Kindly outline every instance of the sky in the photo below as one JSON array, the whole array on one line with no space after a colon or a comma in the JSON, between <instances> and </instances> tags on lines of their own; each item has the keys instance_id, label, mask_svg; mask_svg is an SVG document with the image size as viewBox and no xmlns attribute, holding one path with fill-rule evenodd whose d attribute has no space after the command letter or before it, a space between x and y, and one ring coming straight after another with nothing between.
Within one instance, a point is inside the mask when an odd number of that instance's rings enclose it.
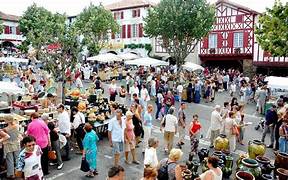
<instances>
[{"instance_id":1,"label":"sky","mask_svg":"<svg viewBox=\"0 0 288 180\"><path fill-rule=\"evenodd\" d=\"M22 15L26 8L35 2L38 5L44 7L49 10L53 12L65 13L70 16L79 14L84 7L88 6L91 2L97 6L100 2L104 5L119 1L121 0L0 0L0 11L1 11L8 14L18 15ZM259 12L264 12L266 7L272 7L274 0L229 0L239 4L243 5ZM217 1L218 0L206 0L209 2L213 3ZM154 2L158 2L161 0L150 0L150 1ZM284 3L288 2L288 0L281 0L281 2L285 2Z\"/></svg>"}]
</instances>

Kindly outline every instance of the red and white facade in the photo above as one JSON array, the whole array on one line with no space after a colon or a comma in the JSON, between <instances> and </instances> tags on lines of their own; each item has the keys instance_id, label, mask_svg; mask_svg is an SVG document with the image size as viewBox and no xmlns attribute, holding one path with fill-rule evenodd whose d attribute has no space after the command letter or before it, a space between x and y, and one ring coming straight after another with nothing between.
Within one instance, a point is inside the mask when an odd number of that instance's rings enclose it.
<instances>
[{"instance_id":1,"label":"red and white facade","mask_svg":"<svg viewBox=\"0 0 288 180\"><path fill-rule=\"evenodd\" d=\"M4 29L2 33L0 35L0 44L5 43L13 43L13 45L19 45L24 39L20 32L19 27L18 20L19 22L19 17L17 16L5 14L1 12L0 13L0 18L2 22L2 25L4 25Z\"/></svg>"},{"instance_id":2,"label":"red and white facade","mask_svg":"<svg viewBox=\"0 0 288 180\"><path fill-rule=\"evenodd\" d=\"M258 13L252 10L234 3L224 0L219 0L216 4L216 20L211 31L209 32L208 36L204 38L200 43L200 47L199 56L202 62L211 61L224 61L222 60L236 61L253 58L254 31L255 19Z\"/></svg>"},{"instance_id":3,"label":"red and white facade","mask_svg":"<svg viewBox=\"0 0 288 180\"><path fill-rule=\"evenodd\" d=\"M151 39L144 36L143 28L144 26L144 19L148 14L148 9L154 5L146 0L124 0L105 6L105 8L110 9L115 19L120 26L120 32L115 34L112 32L110 41L108 45L103 51L106 52L111 51L115 51L116 53L131 52L131 51L141 55L142 56L147 56L147 50L144 49L145 44L151 44ZM137 48L134 48L136 44Z\"/></svg>"}]
</instances>

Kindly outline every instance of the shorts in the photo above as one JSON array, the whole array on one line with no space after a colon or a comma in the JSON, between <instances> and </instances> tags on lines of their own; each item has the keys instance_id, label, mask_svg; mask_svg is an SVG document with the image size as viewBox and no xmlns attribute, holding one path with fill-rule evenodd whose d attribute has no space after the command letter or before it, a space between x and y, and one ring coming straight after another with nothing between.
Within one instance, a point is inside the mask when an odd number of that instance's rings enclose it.
<instances>
[{"instance_id":1,"label":"shorts","mask_svg":"<svg viewBox=\"0 0 288 180\"><path fill-rule=\"evenodd\" d=\"M135 140L132 140L130 144L129 143L125 143L124 147L125 145L125 152L129 152L134 149L135 149Z\"/></svg>"},{"instance_id":2,"label":"shorts","mask_svg":"<svg viewBox=\"0 0 288 180\"><path fill-rule=\"evenodd\" d=\"M119 153L123 152L123 142L112 142L113 146L112 153L115 154L121 154Z\"/></svg>"}]
</instances>

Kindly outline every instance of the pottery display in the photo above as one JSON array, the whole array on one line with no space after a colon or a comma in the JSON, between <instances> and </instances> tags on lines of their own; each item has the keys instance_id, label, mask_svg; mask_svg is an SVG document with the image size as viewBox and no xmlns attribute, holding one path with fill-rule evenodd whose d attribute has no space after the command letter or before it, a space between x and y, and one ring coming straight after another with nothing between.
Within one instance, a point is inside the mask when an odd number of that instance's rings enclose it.
<instances>
[{"instance_id":1,"label":"pottery display","mask_svg":"<svg viewBox=\"0 0 288 180\"><path fill-rule=\"evenodd\" d=\"M198 161L194 160L193 162L192 160L192 165L193 165L191 170L192 172L192 179L194 179L198 177L199 177L198 170L199 165L200 167L200 163Z\"/></svg>"},{"instance_id":2,"label":"pottery display","mask_svg":"<svg viewBox=\"0 0 288 180\"><path fill-rule=\"evenodd\" d=\"M276 158L275 156L275 161L274 163L275 169L281 168L288 169L288 154L286 153L279 152L275 152Z\"/></svg>"},{"instance_id":3,"label":"pottery display","mask_svg":"<svg viewBox=\"0 0 288 180\"><path fill-rule=\"evenodd\" d=\"M249 141L248 144L248 150L249 158L254 159L258 156L264 156L265 152L266 152L266 148L265 144L258 140L252 140L254 141Z\"/></svg>"},{"instance_id":4,"label":"pottery display","mask_svg":"<svg viewBox=\"0 0 288 180\"><path fill-rule=\"evenodd\" d=\"M236 172L236 179L239 180L255 180L255 178L251 173L243 171L240 171Z\"/></svg>"},{"instance_id":5,"label":"pottery display","mask_svg":"<svg viewBox=\"0 0 288 180\"><path fill-rule=\"evenodd\" d=\"M272 175L268 174L262 174L261 179L264 180L273 180L274 179Z\"/></svg>"},{"instance_id":6,"label":"pottery display","mask_svg":"<svg viewBox=\"0 0 288 180\"><path fill-rule=\"evenodd\" d=\"M202 148L202 150L201 148L199 152L198 150L198 155L200 163L201 162L203 162L204 158L208 157L209 153L209 150L205 148Z\"/></svg>"},{"instance_id":7,"label":"pottery display","mask_svg":"<svg viewBox=\"0 0 288 180\"><path fill-rule=\"evenodd\" d=\"M261 177L261 167L260 169L259 164L256 160L249 158L245 158L243 159L242 160L240 167L239 165L239 170L241 171L250 172L256 179L260 179Z\"/></svg>"},{"instance_id":8,"label":"pottery display","mask_svg":"<svg viewBox=\"0 0 288 180\"><path fill-rule=\"evenodd\" d=\"M214 149L217 151L229 151L229 141L226 136L227 135L221 134L215 139L214 144Z\"/></svg>"},{"instance_id":9,"label":"pottery display","mask_svg":"<svg viewBox=\"0 0 288 180\"><path fill-rule=\"evenodd\" d=\"M225 155L220 151L214 151L212 154L212 156L215 156L219 158L220 159L225 160Z\"/></svg>"},{"instance_id":10,"label":"pottery display","mask_svg":"<svg viewBox=\"0 0 288 180\"><path fill-rule=\"evenodd\" d=\"M182 176L183 180L188 180L192 179L192 173L189 169L185 169L187 170L182 171Z\"/></svg>"},{"instance_id":11,"label":"pottery display","mask_svg":"<svg viewBox=\"0 0 288 180\"><path fill-rule=\"evenodd\" d=\"M278 168L276 171L276 175L278 176L278 180L287 180L288 178L288 170L282 168Z\"/></svg>"},{"instance_id":12,"label":"pottery display","mask_svg":"<svg viewBox=\"0 0 288 180\"><path fill-rule=\"evenodd\" d=\"M258 162L261 169L261 173L264 174L271 174L274 168L275 168L272 164L271 166L270 160L269 158L261 156L257 156L256 159L257 163Z\"/></svg>"}]
</instances>

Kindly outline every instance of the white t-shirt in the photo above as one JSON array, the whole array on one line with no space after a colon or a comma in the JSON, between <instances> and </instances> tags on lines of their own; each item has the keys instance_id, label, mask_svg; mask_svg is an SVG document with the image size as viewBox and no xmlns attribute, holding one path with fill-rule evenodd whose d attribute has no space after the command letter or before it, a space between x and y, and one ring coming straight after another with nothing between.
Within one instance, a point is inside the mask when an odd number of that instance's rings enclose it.
<instances>
[{"instance_id":1,"label":"white t-shirt","mask_svg":"<svg viewBox=\"0 0 288 180\"><path fill-rule=\"evenodd\" d=\"M158 161L156 149L152 147L148 148L145 149L144 165L148 165L152 167L152 168L156 168L159 162Z\"/></svg>"},{"instance_id":2,"label":"white t-shirt","mask_svg":"<svg viewBox=\"0 0 288 180\"><path fill-rule=\"evenodd\" d=\"M177 87L177 91L180 93L184 92L183 91L183 86L182 85L178 85Z\"/></svg>"},{"instance_id":3,"label":"white t-shirt","mask_svg":"<svg viewBox=\"0 0 288 180\"><path fill-rule=\"evenodd\" d=\"M58 122L59 129L61 133L65 133L70 135L71 133L71 126L70 119L69 115L67 111L63 111L63 112L59 114L57 118Z\"/></svg>"},{"instance_id":4,"label":"white t-shirt","mask_svg":"<svg viewBox=\"0 0 288 180\"><path fill-rule=\"evenodd\" d=\"M140 92L140 98L144 101L149 101L150 99L150 97L147 89L146 88L144 89L142 88Z\"/></svg>"},{"instance_id":5,"label":"white t-shirt","mask_svg":"<svg viewBox=\"0 0 288 180\"><path fill-rule=\"evenodd\" d=\"M79 112L76 114L75 113L74 119L72 125L72 126L74 129L78 128L79 125L85 123L85 117L83 113Z\"/></svg>"},{"instance_id":6,"label":"white t-shirt","mask_svg":"<svg viewBox=\"0 0 288 180\"><path fill-rule=\"evenodd\" d=\"M220 113L218 111L214 110L211 115L211 130L220 130L222 125L222 119Z\"/></svg>"},{"instance_id":7,"label":"white t-shirt","mask_svg":"<svg viewBox=\"0 0 288 180\"><path fill-rule=\"evenodd\" d=\"M165 117L166 121L165 123L165 127L164 130L167 131L171 132L175 132L177 124L178 121L176 116L169 114L168 113Z\"/></svg>"}]
</instances>

